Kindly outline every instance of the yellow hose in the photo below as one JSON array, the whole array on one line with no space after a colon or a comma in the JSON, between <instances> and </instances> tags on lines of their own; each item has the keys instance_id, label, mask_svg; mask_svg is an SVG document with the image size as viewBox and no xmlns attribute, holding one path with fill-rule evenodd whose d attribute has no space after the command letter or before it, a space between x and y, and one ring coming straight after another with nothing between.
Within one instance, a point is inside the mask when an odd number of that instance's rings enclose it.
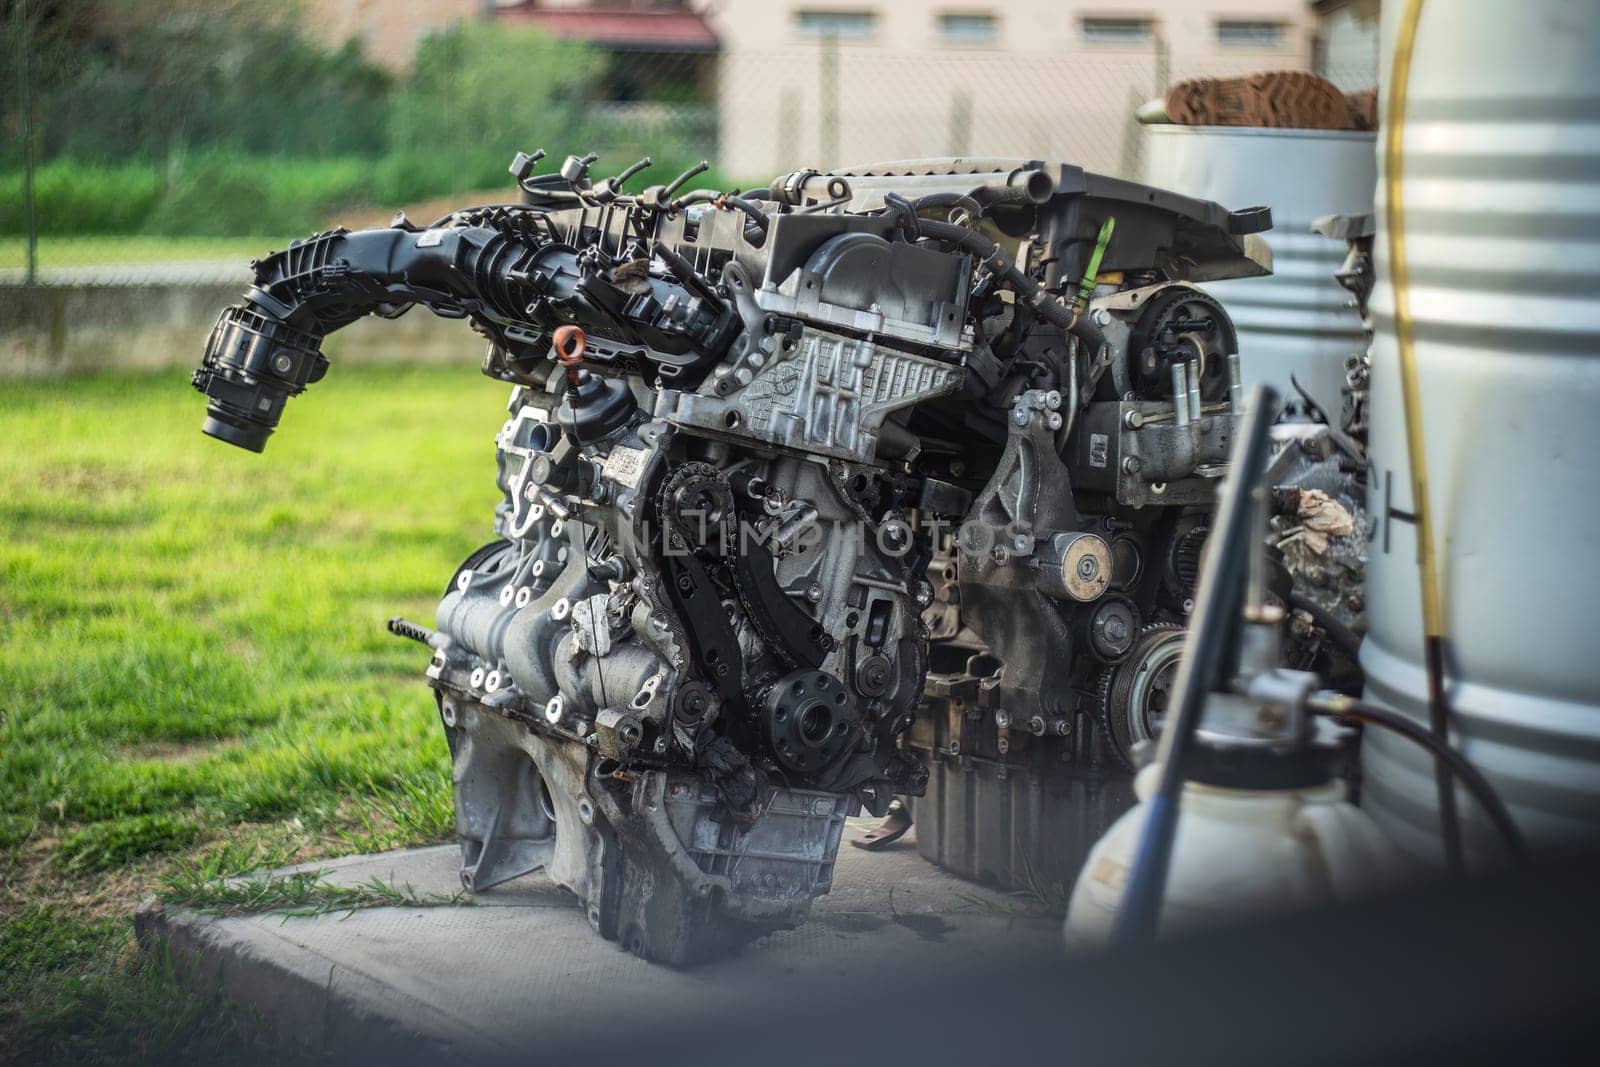
<instances>
[{"instance_id":1,"label":"yellow hose","mask_svg":"<svg viewBox=\"0 0 1600 1067\"><path fill-rule=\"evenodd\" d=\"M1396 341L1401 377L1401 391L1417 537L1417 560L1420 574L1424 636L1441 639L1445 632L1431 520L1421 403L1414 344L1414 326L1410 312L1402 195L1404 126L1409 75L1423 0L1407 0L1399 19L1384 117L1386 218Z\"/></svg>"},{"instance_id":2,"label":"yellow hose","mask_svg":"<svg viewBox=\"0 0 1600 1067\"><path fill-rule=\"evenodd\" d=\"M1406 0L1397 29L1383 124L1385 140L1385 204L1390 275L1394 304L1395 339L1401 376L1401 389L1417 540L1417 560L1422 603L1424 656L1428 685L1428 704L1431 731L1443 746L1449 744L1450 711L1443 687L1445 627L1431 516L1421 402L1414 343L1414 329L1409 300L1402 191L1404 127L1408 84L1423 0ZM1443 758L1435 758L1435 773L1445 859L1452 874L1464 873L1464 853L1451 769Z\"/></svg>"}]
</instances>

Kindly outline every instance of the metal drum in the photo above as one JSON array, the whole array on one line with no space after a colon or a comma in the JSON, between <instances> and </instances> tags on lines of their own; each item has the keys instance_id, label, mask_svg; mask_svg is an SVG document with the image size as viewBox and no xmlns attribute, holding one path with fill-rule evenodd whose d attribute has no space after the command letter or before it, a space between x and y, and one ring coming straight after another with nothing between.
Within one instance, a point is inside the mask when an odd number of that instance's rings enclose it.
<instances>
[{"instance_id":1,"label":"metal drum","mask_svg":"<svg viewBox=\"0 0 1600 1067\"><path fill-rule=\"evenodd\" d=\"M1600 630L1592 629L1600 591L1600 63L1600 1L1433 0L1424 6L1415 41L1402 146L1404 244L1441 612L1446 687L1458 744L1497 787L1536 852L1600 837ZM1371 512L1376 524L1368 569L1369 633L1361 653L1370 699L1428 722L1420 575L1397 342L1390 239L1380 178L1371 395ZM1432 762L1407 742L1371 730L1363 743L1363 805L1405 850L1433 859L1442 856ZM1498 845L1467 793L1457 791L1469 859L1494 856ZM1383 5L1384 55L1390 57L1403 2Z\"/></svg>"},{"instance_id":2,"label":"metal drum","mask_svg":"<svg viewBox=\"0 0 1600 1067\"><path fill-rule=\"evenodd\" d=\"M1143 182L1236 208L1265 204L1273 210L1274 228L1263 235L1273 250L1273 275L1205 285L1224 304L1238 331L1242 374L1246 388L1263 381L1292 399L1291 374L1335 420L1340 410L1346 356L1363 351L1367 343L1360 316L1333 276L1345 259L1345 244L1310 232L1311 223L1325 214L1363 214L1372 211L1375 176L1375 134L1365 132L1160 125L1148 127Z\"/></svg>"}]
</instances>

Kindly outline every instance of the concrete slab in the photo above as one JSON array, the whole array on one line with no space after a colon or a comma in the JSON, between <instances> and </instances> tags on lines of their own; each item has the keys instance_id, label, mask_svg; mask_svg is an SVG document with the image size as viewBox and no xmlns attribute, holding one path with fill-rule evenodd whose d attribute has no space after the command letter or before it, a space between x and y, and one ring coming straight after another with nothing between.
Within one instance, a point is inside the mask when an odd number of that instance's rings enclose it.
<instances>
[{"instance_id":1,"label":"concrete slab","mask_svg":"<svg viewBox=\"0 0 1600 1067\"><path fill-rule=\"evenodd\" d=\"M814 985L865 968L915 975L945 966L1033 964L1060 956L1059 920L1031 912L1026 900L956 879L920 858L910 835L882 854L841 847L833 893L818 901L807 924L756 941L737 955L682 972L641 961L593 933L574 897L537 873L475 896L470 905L418 908L379 908L305 918L268 914L222 918L148 904L137 917L141 943L149 951L164 947L192 966L193 981L219 984L239 1003L257 1011L283 1035L338 1054L522 1056L534 1044L575 1046L606 1034L623 1010L634 1027L654 1017L681 1021L688 1013L770 1010L771 998L797 983ZM335 883L354 884L376 877L421 894L457 892L459 852L454 845L352 857L314 865ZM863 834L872 820L852 820L846 840Z\"/></svg>"}]
</instances>

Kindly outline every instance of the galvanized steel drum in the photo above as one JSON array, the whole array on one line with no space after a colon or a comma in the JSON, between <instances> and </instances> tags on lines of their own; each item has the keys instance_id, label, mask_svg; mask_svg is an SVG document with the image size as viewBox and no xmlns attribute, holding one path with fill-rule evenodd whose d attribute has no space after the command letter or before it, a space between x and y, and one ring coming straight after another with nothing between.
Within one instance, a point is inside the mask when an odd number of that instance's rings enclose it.
<instances>
[{"instance_id":1,"label":"galvanized steel drum","mask_svg":"<svg viewBox=\"0 0 1600 1067\"><path fill-rule=\"evenodd\" d=\"M1142 181L1188 195L1213 200L1231 209L1264 204L1273 210L1274 227L1263 235L1273 250L1274 264L1272 276L1211 283L1204 287L1223 302L1238 331L1242 375L1246 388L1263 381L1292 399L1291 375L1337 420L1347 357L1364 351L1367 341L1359 313L1333 277L1346 257L1345 243L1310 233L1311 222L1327 214L1363 214L1372 211L1375 174L1375 135L1367 132L1182 126L1149 126Z\"/></svg>"},{"instance_id":2,"label":"galvanized steel drum","mask_svg":"<svg viewBox=\"0 0 1600 1067\"><path fill-rule=\"evenodd\" d=\"M1536 851L1600 837L1600 366L1600 2L1565 0L1435 0L1424 5L1415 47L1404 128L1401 199L1429 491L1442 598L1448 699L1465 753L1493 781ZM1390 252L1380 180L1371 401L1371 513L1376 523L1368 568L1370 630L1361 654L1370 698L1427 722L1427 692L1416 541L1396 338ZM1431 761L1411 744L1371 730L1363 743L1363 805L1405 850L1433 859L1442 856ZM1468 795L1457 792L1471 858L1495 855L1497 843ZM1401 2L1384 4L1385 56L1391 55Z\"/></svg>"}]
</instances>

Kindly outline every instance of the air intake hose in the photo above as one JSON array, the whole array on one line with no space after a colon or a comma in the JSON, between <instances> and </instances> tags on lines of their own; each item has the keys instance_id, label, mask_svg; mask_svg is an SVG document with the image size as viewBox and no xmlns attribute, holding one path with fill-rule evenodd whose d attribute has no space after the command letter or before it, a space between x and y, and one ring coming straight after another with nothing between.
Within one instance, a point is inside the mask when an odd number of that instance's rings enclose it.
<instances>
[{"instance_id":1,"label":"air intake hose","mask_svg":"<svg viewBox=\"0 0 1600 1067\"><path fill-rule=\"evenodd\" d=\"M525 267L544 249L531 241L488 227L460 227L452 229L336 231L315 235L255 263L255 281L242 303L225 308L211 334L193 385L209 397L204 433L251 451L262 451L288 400L325 375L328 364L320 349L324 336L370 313L396 314L417 302L448 318L472 315L499 322L521 318L532 295ZM562 248L564 262L551 267L574 269L572 252Z\"/></svg>"},{"instance_id":2,"label":"air intake hose","mask_svg":"<svg viewBox=\"0 0 1600 1067\"><path fill-rule=\"evenodd\" d=\"M255 282L241 303L225 308L214 327L192 384L209 398L204 433L242 448L261 453L288 400L325 375L328 364L320 349L326 335L370 313L392 317L417 303L446 318L472 318L498 341L536 352L548 345L548 333L563 323L577 323L595 338L646 350L669 373L684 373L721 357L742 325L732 304L700 289L703 279L656 276L614 284L606 257L584 257L531 224L530 215L477 216L480 223L429 229L334 230L299 241L255 263ZM671 250L657 248L673 273Z\"/></svg>"}]
</instances>

